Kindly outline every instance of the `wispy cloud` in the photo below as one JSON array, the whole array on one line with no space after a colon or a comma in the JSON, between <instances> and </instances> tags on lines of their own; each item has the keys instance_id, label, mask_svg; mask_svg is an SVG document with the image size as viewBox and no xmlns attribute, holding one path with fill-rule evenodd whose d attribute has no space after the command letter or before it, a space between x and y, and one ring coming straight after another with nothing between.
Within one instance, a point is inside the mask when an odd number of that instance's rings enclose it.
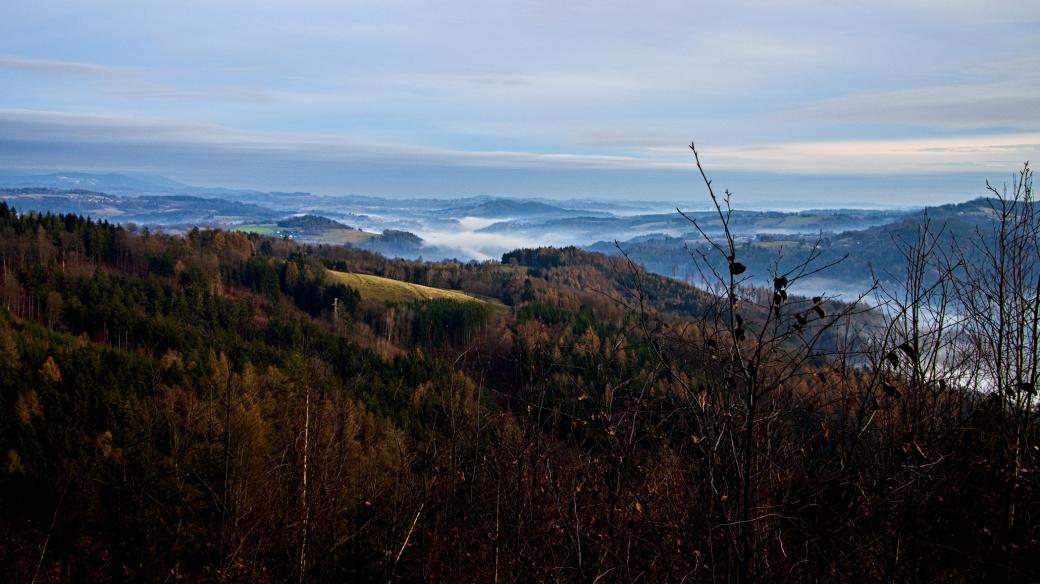
<instances>
[{"instance_id":1,"label":"wispy cloud","mask_svg":"<svg viewBox=\"0 0 1040 584\"><path fill-rule=\"evenodd\" d=\"M754 170L758 171L832 175L843 174L893 174L959 172L1004 172L1040 155L1040 132L984 135L967 135L936 138L799 142L706 149L706 161L720 168Z\"/></svg>"},{"instance_id":2,"label":"wispy cloud","mask_svg":"<svg viewBox=\"0 0 1040 584\"><path fill-rule=\"evenodd\" d=\"M943 85L904 90L861 94L825 100L782 114L798 116L802 119L847 124L897 124L952 129L1011 127L1021 130L1040 128L1040 95L1035 84L1016 82L1004 82L968 85Z\"/></svg>"},{"instance_id":3,"label":"wispy cloud","mask_svg":"<svg viewBox=\"0 0 1040 584\"><path fill-rule=\"evenodd\" d=\"M258 103L268 103L274 101L274 96L261 90L223 85L217 85L188 89L165 83L157 83L146 79L143 72L130 68L117 67L85 62L33 58L11 55L0 55L0 70L18 71L62 77L75 77L95 83L110 95L132 100L143 99L187 99L199 101L207 99L218 98L234 101Z\"/></svg>"},{"instance_id":4,"label":"wispy cloud","mask_svg":"<svg viewBox=\"0 0 1040 584\"><path fill-rule=\"evenodd\" d=\"M0 109L0 134L7 140L59 145L68 143L176 147L219 155L267 155L289 160L337 161L355 163L434 166L457 166L511 168L533 167L575 169L604 168L630 169L664 167L670 164L635 157L493 150L473 151L376 141L341 135L279 134L245 131L218 125L192 122L28 110Z\"/></svg>"},{"instance_id":5,"label":"wispy cloud","mask_svg":"<svg viewBox=\"0 0 1040 584\"><path fill-rule=\"evenodd\" d=\"M57 60L29 58L10 55L0 56L0 69L27 71L42 74L80 77L98 84L110 94L129 99L173 99L197 96L196 92L186 90L165 84L151 82L141 78L140 74L131 70L91 63Z\"/></svg>"},{"instance_id":6,"label":"wispy cloud","mask_svg":"<svg viewBox=\"0 0 1040 584\"><path fill-rule=\"evenodd\" d=\"M123 73L115 69L96 64L67 61L29 58L10 55L0 55L0 69L8 69L46 73L69 74L92 76L106 78L112 78L121 77Z\"/></svg>"},{"instance_id":7,"label":"wispy cloud","mask_svg":"<svg viewBox=\"0 0 1040 584\"><path fill-rule=\"evenodd\" d=\"M212 156L216 164L220 156L252 156L276 159L287 163L313 161L384 165L406 168L446 166L480 168L590 170L689 170L688 153L681 144L639 149L635 155L609 155L503 150L467 150L380 141L343 135L252 132L219 125L171 120L9 109L0 109L0 133L5 140L54 144L132 145L142 147L174 147ZM1040 154L1040 132L1028 132L918 139L811 141L720 147L708 145L703 148L706 161L715 169L757 172L818 174L871 174L985 171L1004 171Z\"/></svg>"}]
</instances>

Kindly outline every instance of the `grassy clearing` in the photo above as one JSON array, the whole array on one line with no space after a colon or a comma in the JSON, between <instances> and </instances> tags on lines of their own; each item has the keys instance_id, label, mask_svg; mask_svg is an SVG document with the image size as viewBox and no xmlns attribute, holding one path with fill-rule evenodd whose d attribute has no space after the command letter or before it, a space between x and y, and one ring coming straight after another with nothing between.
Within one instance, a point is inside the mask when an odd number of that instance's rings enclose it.
<instances>
[{"instance_id":1,"label":"grassy clearing","mask_svg":"<svg viewBox=\"0 0 1040 584\"><path fill-rule=\"evenodd\" d=\"M363 299L369 299L387 301L398 301L438 299L449 299L464 302L473 302L488 303L488 301L460 291L440 289L391 279L373 275L339 272L330 270L329 273L336 281L357 289Z\"/></svg>"},{"instance_id":2,"label":"grassy clearing","mask_svg":"<svg viewBox=\"0 0 1040 584\"><path fill-rule=\"evenodd\" d=\"M249 233L255 233L261 235L269 235L273 234L274 229L273 225L245 224L243 225L239 225L234 227L236 230Z\"/></svg>"}]
</instances>

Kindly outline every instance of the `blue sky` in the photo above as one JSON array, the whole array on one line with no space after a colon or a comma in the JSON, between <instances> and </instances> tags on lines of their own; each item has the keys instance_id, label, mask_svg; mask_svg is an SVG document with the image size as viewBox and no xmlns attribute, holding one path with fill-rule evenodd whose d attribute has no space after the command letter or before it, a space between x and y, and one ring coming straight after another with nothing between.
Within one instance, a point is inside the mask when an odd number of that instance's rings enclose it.
<instances>
[{"instance_id":1,"label":"blue sky","mask_svg":"<svg viewBox=\"0 0 1040 584\"><path fill-rule=\"evenodd\" d=\"M920 0L863 2L823 1L646 2L509 0L494 2L368 0L77 2L9 2L0 25L0 169L152 172L195 184L341 194L436 196L483 194L676 200L701 196L685 145L695 139L710 170L738 195L749 199L900 204L962 200L981 193L985 177L1000 182L1040 151L1040 2Z\"/></svg>"}]
</instances>

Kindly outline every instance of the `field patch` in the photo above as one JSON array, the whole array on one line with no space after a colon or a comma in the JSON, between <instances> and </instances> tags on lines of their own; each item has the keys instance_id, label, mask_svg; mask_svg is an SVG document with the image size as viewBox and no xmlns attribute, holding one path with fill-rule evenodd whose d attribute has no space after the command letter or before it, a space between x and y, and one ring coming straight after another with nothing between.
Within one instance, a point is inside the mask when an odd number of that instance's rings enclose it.
<instances>
[{"instance_id":1,"label":"field patch","mask_svg":"<svg viewBox=\"0 0 1040 584\"><path fill-rule=\"evenodd\" d=\"M488 301L460 291L435 288L373 275L342 272L329 270L329 273L335 281L351 287L357 290L363 299L368 299L386 301L399 301L441 299L448 299L463 302L471 302L488 303Z\"/></svg>"}]
</instances>

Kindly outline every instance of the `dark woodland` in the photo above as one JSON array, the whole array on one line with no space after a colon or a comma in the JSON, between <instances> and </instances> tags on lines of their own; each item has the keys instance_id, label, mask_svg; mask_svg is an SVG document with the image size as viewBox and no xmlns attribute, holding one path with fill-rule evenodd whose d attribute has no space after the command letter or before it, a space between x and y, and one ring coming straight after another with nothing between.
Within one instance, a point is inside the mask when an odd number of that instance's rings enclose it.
<instances>
[{"instance_id":1,"label":"dark woodland","mask_svg":"<svg viewBox=\"0 0 1040 584\"><path fill-rule=\"evenodd\" d=\"M810 245L769 259L745 258L727 228L731 197L704 180L723 229L699 229L705 245L686 256L705 278L698 287L648 272L624 253L605 255L569 248L520 249L488 262L427 262L393 259L349 246L313 245L240 232L198 229L177 236L70 215L21 213L0 202L0 573L4 582L1040 582L1040 490L1036 387L1040 362L1040 223L1027 166L1012 183L986 191L990 220L953 233L945 223L926 220L891 237L900 281L880 281L859 299L794 294L797 283L841 262ZM331 271L373 275L471 294L476 300L375 300L329 276ZM771 270L772 287L754 287L748 269Z\"/></svg>"}]
</instances>

